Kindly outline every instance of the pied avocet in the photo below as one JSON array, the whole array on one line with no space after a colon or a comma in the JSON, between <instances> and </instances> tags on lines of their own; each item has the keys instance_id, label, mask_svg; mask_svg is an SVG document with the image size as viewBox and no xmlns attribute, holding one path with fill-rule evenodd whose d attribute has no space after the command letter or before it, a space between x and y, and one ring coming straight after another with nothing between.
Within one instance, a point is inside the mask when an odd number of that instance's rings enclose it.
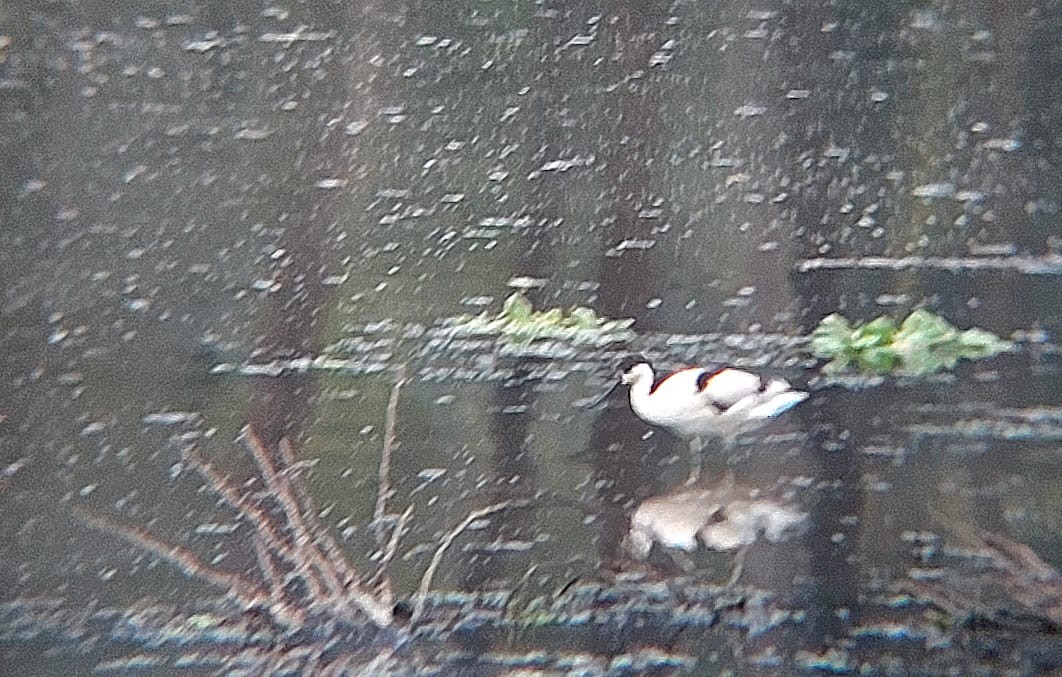
<instances>
[{"instance_id":1,"label":"pied avocet","mask_svg":"<svg viewBox=\"0 0 1062 677\"><path fill-rule=\"evenodd\" d=\"M693 367L676 370L658 378L651 363L643 356L634 356L624 360L620 367L621 382L630 387L629 396L632 409L645 422L668 429L680 436L689 439L694 462L689 483L697 481L700 472L702 439L706 437L719 437L727 451L739 434L757 428L806 399L809 393L796 389L783 379L766 379L748 371L731 367L712 369Z\"/></svg>"}]
</instances>

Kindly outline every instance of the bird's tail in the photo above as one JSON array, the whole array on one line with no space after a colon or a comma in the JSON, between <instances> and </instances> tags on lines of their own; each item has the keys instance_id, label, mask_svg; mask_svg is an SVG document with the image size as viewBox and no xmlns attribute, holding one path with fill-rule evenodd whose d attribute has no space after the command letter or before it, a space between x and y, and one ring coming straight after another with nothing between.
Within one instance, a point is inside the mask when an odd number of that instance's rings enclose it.
<instances>
[{"instance_id":1,"label":"bird's tail","mask_svg":"<svg viewBox=\"0 0 1062 677\"><path fill-rule=\"evenodd\" d=\"M748 410L747 416L751 419L776 417L808 398L809 394L807 392L788 389L788 384L784 384L787 389L769 395L767 399L762 402L758 403ZM770 387L767 392L770 393Z\"/></svg>"}]
</instances>

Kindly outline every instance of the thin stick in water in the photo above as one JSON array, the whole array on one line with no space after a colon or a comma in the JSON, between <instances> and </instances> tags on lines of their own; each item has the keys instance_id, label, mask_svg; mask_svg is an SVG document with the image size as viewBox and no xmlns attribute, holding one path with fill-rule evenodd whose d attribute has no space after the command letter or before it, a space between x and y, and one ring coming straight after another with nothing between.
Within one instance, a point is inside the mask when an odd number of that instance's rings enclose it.
<instances>
[{"instance_id":1,"label":"thin stick in water","mask_svg":"<svg viewBox=\"0 0 1062 677\"><path fill-rule=\"evenodd\" d=\"M429 565L422 577L417 593L410 623L415 624L423 612L428 592L437 569L446 551L457 537L475 522L483 518L508 509L525 507L532 502L528 499L510 499L475 510L469 513L464 520L444 536L435 552Z\"/></svg>"}]
</instances>

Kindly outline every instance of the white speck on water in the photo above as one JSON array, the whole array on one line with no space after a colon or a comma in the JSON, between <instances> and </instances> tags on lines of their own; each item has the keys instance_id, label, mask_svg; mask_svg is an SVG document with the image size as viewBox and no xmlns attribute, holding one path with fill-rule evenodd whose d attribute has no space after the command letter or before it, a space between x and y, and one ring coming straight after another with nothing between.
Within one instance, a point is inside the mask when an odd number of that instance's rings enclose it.
<instances>
[{"instance_id":1,"label":"white speck on water","mask_svg":"<svg viewBox=\"0 0 1062 677\"><path fill-rule=\"evenodd\" d=\"M243 128L236 132L233 139L242 140L259 140L264 139L273 134L271 129L253 129Z\"/></svg>"},{"instance_id":2,"label":"white speck on water","mask_svg":"<svg viewBox=\"0 0 1062 677\"><path fill-rule=\"evenodd\" d=\"M79 495L83 497L87 496L94 492L98 488L98 484L93 483L83 486L79 491Z\"/></svg>"},{"instance_id":3,"label":"white speck on water","mask_svg":"<svg viewBox=\"0 0 1062 677\"><path fill-rule=\"evenodd\" d=\"M415 41L415 45L419 47L423 47L433 45L438 41L438 36L426 35L420 37Z\"/></svg>"},{"instance_id":4,"label":"white speck on water","mask_svg":"<svg viewBox=\"0 0 1062 677\"><path fill-rule=\"evenodd\" d=\"M65 206L60 208L56 215L56 220L63 222L67 222L75 220L79 216L80 212L78 208L70 206Z\"/></svg>"},{"instance_id":5,"label":"white speck on water","mask_svg":"<svg viewBox=\"0 0 1062 677\"><path fill-rule=\"evenodd\" d=\"M549 161L543 164L537 171L539 172L554 171L563 172L579 166L591 166L596 157L592 155L588 156L577 155L569 159L561 159ZM533 176L536 173L532 172Z\"/></svg>"},{"instance_id":6,"label":"white speck on water","mask_svg":"<svg viewBox=\"0 0 1062 677\"><path fill-rule=\"evenodd\" d=\"M786 94L786 99L797 100L807 99L811 94L811 89L790 89Z\"/></svg>"},{"instance_id":7,"label":"white speck on water","mask_svg":"<svg viewBox=\"0 0 1062 677\"><path fill-rule=\"evenodd\" d=\"M993 138L983 142L982 146L987 149L1004 151L1005 152L1012 152L1021 149L1021 143L1018 139L1008 138Z\"/></svg>"},{"instance_id":8,"label":"white speck on water","mask_svg":"<svg viewBox=\"0 0 1062 677\"><path fill-rule=\"evenodd\" d=\"M48 344L53 345L57 344L64 340L68 336L69 332L64 329L60 329L55 331L49 336L47 340Z\"/></svg>"},{"instance_id":9,"label":"white speck on water","mask_svg":"<svg viewBox=\"0 0 1062 677\"><path fill-rule=\"evenodd\" d=\"M280 259L285 256L287 252L284 248L277 248L270 254L270 258L275 261Z\"/></svg>"},{"instance_id":10,"label":"white speck on water","mask_svg":"<svg viewBox=\"0 0 1062 677\"><path fill-rule=\"evenodd\" d=\"M148 309L151 305L151 300L144 298L136 298L125 301L124 305L126 309L135 312L139 312Z\"/></svg>"},{"instance_id":11,"label":"white speck on water","mask_svg":"<svg viewBox=\"0 0 1062 677\"><path fill-rule=\"evenodd\" d=\"M912 12L912 17L909 25L911 28L930 31L939 31L941 26L937 11L927 9Z\"/></svg>"},{"instance_id":12,"label":"white speck on water","mask_svg":"<svg viewBox=\"0 0 1062 677\"><path fill-rule=\"evenodd\" d=\"M335 35L335 31L307 31L305 26L301 26L294 31L286 33L264 33L257 39L261 42L274 43L282 43L285 47L289 47L296 42L318 42L331 39Z\"/></svg>"},{"instance_id":13,"label":"white speck on water","mask_svg":"<svg viewBox=\"0 0 1062 677\"><path fill-rule=\"evenodd\" d=\"M122 178L123 182L127 184L130 183L143 173L148 169L146 165L141 164L135 166L126 172L125 173Z\"/></svg>"},{"instance_id":14,"label":"white speck on water","mask_svg":"<svg viewBox=\"0 0 1062 677\"><path fill-rule=\"evenodd\" d=\"M38 192L44 189L47 184L44 180L36 179L27 179L20 188L18 195L20 198L30 194Z\"/></svg>"},{"instance_id":15,"label":"white speck on water","mask_svg":"<svg viewBox=\"0 0 1062 677\"><path fill-rule=\"evenodd\" d=\"M315 183L315 187L323 189L333 189L342 187L347 185L347 181L344 179L330 178L320 180Z\"/></svg>"},{"instance_id":16,"label":"white speck on water","mask_svg":"<svg viewBox=\"0 0 1062 677\"><path fill-rule=\"evenodd\" d=\"M213 49L224 45L225 41L214 34L213 36L198 40L186 41L183 46L185 50L201 54L205 53Z\"/></svg>"},{"instance_id":17,"label":"white speck on water","mask_svg":"<svg viewBox=\"0 0 1062 677\"><path fill-rule=\"evenodd\" d=\"M101 422L92 422L81 429L80 434L82 436L88 436L102 433L105 429L105 424Z\"/></svg>"},{"instance_id":18,"label":"white speck on water","mask_svg":"<svg viewBox=\"0 0 1062 677\"><path fill-rule=\"evenodd\" d=\"M266 18L272 18L281 21L288 19L289 14L288 10L281 7L271 6L262 10L261 15Z\"/></svg>"},{"instance_id":19,"label":"white speck on water","mask_svg":"<svg viewBox=\"0 0 1062 677\"><path fill-rule=\"evenodd\" d=\"M653 298L649 300L646 304L646 308L651 309L656 309L662 305L662 299L658 298Z\"/></svg>"},{"instance_id":20,"label":"white speck on water","mask_svg":"<svg viewBox=\"0 0 1062 677\"><path fill-rule=\"evenodd\" d=\"M875 298L878 305L889 305L902 306L908 304L910 300L909 296L905 294L882 294Z\"/></svg>"},{"instance_id":21,"label":"white speck on water","mask_svg":"<svg viewBox=\"0 0 1062 677\"><path fill-rule=\"evenodd\" d=\"M417 477L426 481L429 482L436 480L443 476L448 472L446 468L426 468L417 473Z\"/></svg>"},{"instance_id":22,"label":"white speck on water","mask_svg":"<svg viewBox=\"0 0 1062 677\"><path fill-rule=\"evenodd\" d=\"M917 197L921 197L929 199L942 199L950 197L955 194L955 185L950 183L942 182L940 183L931 183L919 185L912 189L912 194Z\"/></svg>"},{"instance_id":23,"label":"white speck on water","mask_svg":"<svg viewBox=\"0 0 1062 677\"><path fill-rule=\"evenodd\" d=\"M989 124L983 121L979 121L970 126L970 131L973 133L982 134L987 132L990 128Z\"/></svg>"},{"instance_id":24,"label":"white speck on water","mask_svg":"<svg viewBox=\"0 0 1062 677\"><path fill-rule=\"evenodd\" d=\"M641 239L628 239L620 242L616 247L616 249L621 251L628 250L647 250L655 246L657 240Z\"/></svg>"},{"instance_id":25,"label":"white speck on water","mask_svg":"<svg viewBox=\"0 0 1062 677\"><path fill-rule=\"evenodd\" d=\"M737 296L747 297L752 295L756 292L756 287L752 286L747 286L740 288L737 292Z\"/></svg>"},{"instance_id":26,"label":"white speck on water","mask_svg":"<svg viewBox=\"0 0 1062 677\"><path fill-rule=\"evenodd\" d=\"M344 127L344 134L352 136L356 136L362 132L369 124L369 122L365 120L359 120L350 123Z\"/></svg>"},{"instance_id":27,"label":"white speck on water","mask_svg":"<svg viewBox=\"0 0 1062 677\"><path fill-rule=\"evenodd\" d=\"M752 117L761 115L766 112L767 107L749 104L741 106L734 110L734 114L742 118Z\"/></svg>"},{"instance_id":28,"label":"white speck on water","mask_svg":"<svg viewBox=\"0 0 1062 677\"><path fill-rule=\"evenodd\" d=\"M985 196L984 193L977 191L957 191L954 196L954 200L961 202L979 202L983 200Z\"/></svg>"},{"instance_id":29,"label":"white speck on water","mask_svg":"<svg viewBox=\"0 0 1062 677\"><path fill-rule=\"evenodd\" d=\"M466 194L462 193L449 193L444 195L440 198L440 202L445 203L458 203L464 200Z\"/></svg>"},{"instance_id":30,"label":"white speck on water","mask_svg":"<svg viewBox=\"0 0 1062 677\"><path fill-rule=\"evenodd\" d=\"M164 425L172 425L189 422L193 422L199 419L201 415L197 412L187 411L175 411L171 412L155 412L147 414L141 419L143 423L147 424Z\"/></svg>"},{"instance_id":31,"label":"white speck on water","mask_svg":"<svg viewBox=\"0 0 1062 677\"><path fill-rule=\"evenodd\" d=\"M874 87L869 93L869 97L872 102L879 103L886 101L889 97L888 93Z\"/></svg>"},{"instance_id":32,"label":"white speck on water","mask_svg":"<svg viewBox=\"0 0 1062 677\"><path fill-rule=\"evenodd\" d=\"M824 157L835 159L844 162L849 156L850 152L850 148L846 147L842 147L831 144L823 153Z\"/></svg>"},{"instance_id":33,"label":"white speck on water","mask_svg":"<svg viewBox=\"0 0 1062 677\"><path fill-rule=\"evenodd\" d=\"M513 288L522 289L542 288L548 283L548 279L544 278L537 278L526 276L517 276L509 279L506 285Z\"/></svg>"},{"instance_id":34,"label":"white speck on water","mask_svg":"<svg viewBox=\"0 0 1062 677\"><path fill-rule=\"evenodd\" d=\"M196 526L195 531L196 534L217 535L229 534L234 532L239 528L239 523L220 523L212 522L210 523L201 523Z\"/></svg>"}]
</instances>

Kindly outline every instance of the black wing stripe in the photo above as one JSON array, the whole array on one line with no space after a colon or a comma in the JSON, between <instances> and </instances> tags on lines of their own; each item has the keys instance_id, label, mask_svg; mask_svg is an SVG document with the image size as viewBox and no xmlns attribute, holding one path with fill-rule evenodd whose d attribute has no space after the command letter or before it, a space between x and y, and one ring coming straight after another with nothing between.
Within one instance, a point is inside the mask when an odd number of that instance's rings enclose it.
<instances>
[{"instance_id":1,"label":"black wing stripe","mask_svg":"<svg viewBox=\"0 0 1062 677\"><path fill-rule=\"evenodd\" d=\"M724 366L710 371L708 370L702 370L698 376L696 382L697 392L703 392L707 386L711 379L726 369Z\"/></svg>"}]
</instances>

